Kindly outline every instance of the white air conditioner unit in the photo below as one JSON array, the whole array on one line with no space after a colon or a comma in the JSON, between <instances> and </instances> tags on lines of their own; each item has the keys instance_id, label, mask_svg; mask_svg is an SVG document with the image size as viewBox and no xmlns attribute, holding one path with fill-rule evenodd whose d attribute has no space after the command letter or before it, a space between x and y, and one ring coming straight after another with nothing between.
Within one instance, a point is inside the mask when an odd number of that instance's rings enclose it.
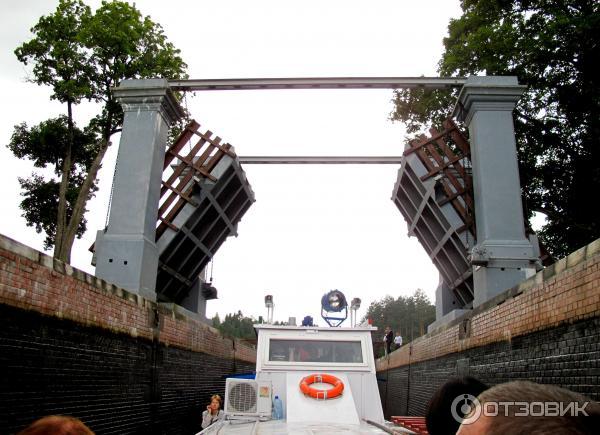
<instances>
[{"instance_id":1,"label":"white air conditioner unit","mask_svg":"<svg viewBox=\"0 0 600 435\"><path fill-rule=\"evenodd\" d=\"M270 381L260 381L248 379L226 378L225 404L224 411L228 416L247 416L270 417L272 409L272 387Z\"/></svg>"}]
</instances>

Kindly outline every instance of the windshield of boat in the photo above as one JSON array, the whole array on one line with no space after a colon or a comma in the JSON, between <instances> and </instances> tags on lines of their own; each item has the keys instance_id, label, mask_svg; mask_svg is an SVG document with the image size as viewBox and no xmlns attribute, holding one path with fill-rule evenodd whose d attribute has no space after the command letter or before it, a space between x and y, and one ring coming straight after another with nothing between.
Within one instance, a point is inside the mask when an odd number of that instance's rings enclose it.
<instances>
[{"instance_id":1,"label":"windshield of boat","mask_svg":"<svg viewBox=\"0 0 600 435\"><path fill-rule=\"evenodd\" d=\"M271 339L269 349L269 361L308 362L352 363L363 363L363 357L361 341L301 340L277 339Z\"/></svg>"}]
</instances>

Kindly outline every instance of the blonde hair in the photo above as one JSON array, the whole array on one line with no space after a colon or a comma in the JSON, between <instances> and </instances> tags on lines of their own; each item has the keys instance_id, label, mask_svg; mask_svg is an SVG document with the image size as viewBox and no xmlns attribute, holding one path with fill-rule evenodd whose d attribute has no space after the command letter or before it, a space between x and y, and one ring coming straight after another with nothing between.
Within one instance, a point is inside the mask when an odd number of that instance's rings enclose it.
<instances>
[{"instance_id":1,"label":"blonde hair","mask_svg":"<svg viewBox=\"0 0 600 435\"><path fill-rule=\"evenodd\" d=\"M214 399L215 400L219 402L219 406L221 407L222 403L222 399L220 395L216 394L215 394L211 396L211 403Z\"/></svg>"}]
</instances>

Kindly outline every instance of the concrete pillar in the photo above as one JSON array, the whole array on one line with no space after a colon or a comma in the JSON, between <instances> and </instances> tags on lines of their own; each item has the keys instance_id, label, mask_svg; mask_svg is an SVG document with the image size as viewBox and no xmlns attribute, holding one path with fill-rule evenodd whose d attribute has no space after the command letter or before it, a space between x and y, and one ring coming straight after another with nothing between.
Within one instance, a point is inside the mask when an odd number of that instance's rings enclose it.
<instances>
[{"instance_id":1,"label":"concrete pillar","mask_svg":"<svg viewBox=\"0 0 600 435\"><path fill-rule=\"evenodd\" d=\"M117 160L109 224L105 231L99 231L96 240L96 276L152 300L156 300L155 288L158 263L158 253L155 242L155 233L166 143L170 125L183 116L183 111L175 99L165 79L125 80L113 93L124 109L124 119Z\"/></svg>"},{"instance_id":2,"label":"concrete pillar","mask_svg":"<svg viewBox=\"0 0 600 435\"><path fill-rule=\"evenodd\" d=\"M459 95L455 112L467 125L470 137L477 235L477 243L472 250L471 257L474 268L474 307L480 305L504 290L513 286L525 279L535 267L536 258L533 247L525 234L512 111L526 87L518 84L517 77L469 77Z\"/></svg>"},{"instance_id":3,"label":"concrete pillar","mask_svg":"<svg viewBox=\"0 0 600 435\"><path fill-rule=\"evenodd\" d=\"M440 320L449 313L455 310L463 308L458 300L457 300L449 286L445 284L441 275L439 277L438 287L436 289L436 320Z\"/></svg>"},{"instance_id":4,"label":"concrete pillar","mask_svg":"<svg viewBox=\"0 0 600 435\"><path fill-rule=\"evenodd\" d=\"M206 316L206 308L208 300L217 299L217 290L211 283L207 283L205 277L206 277L204 269L203 271L193 283L186 297L177 304L197 315L196 317L200 320L206 323L212 323Z\"/></svg>"},{"instance_id":5,"label":"concrete pillar","mask_svg":"<svg viewBox=\"0 0 600 435\"><path fill-rule=\"evenodd\" d=\"M449 286L444 283L442 275L440 273L439 278L438 286L436 289L436 299L435 303L436 311L436 320L428 326L427 331L429 333L433 331L437 328L454 320L471 310L463 308L461 303L456 298Z\"/></svg>"}]
</instances>

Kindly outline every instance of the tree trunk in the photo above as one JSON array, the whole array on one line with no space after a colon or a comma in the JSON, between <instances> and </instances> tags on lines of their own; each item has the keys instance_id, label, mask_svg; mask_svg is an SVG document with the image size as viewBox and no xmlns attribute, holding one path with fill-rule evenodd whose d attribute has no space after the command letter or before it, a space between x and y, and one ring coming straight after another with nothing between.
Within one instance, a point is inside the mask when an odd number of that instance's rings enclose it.
<instances>
[{"instance_id":1,"label":"tree trunk","mask_svg":"<svg viewBox=\"0 0 600 435\"><path fill-rule=\"evenodd\" d=\"M63 249L66 255L65 257L67 262L70 262L70 258L72 246L85 211L85 207L89 198L89 194L96 178L106 151L110 142L108 139L103 139L101 147L90 168L78 194L68 225L65 230L64 234Z\"/></svg>"},{"instance_id":2,"label":"tree trunk","mask_svg":"<svg viewBox=\"0 0 600 435\"><path fill-rule=\"evenodd\" d=\"M90 192L94 184L103 159L109 145L112 132L111 128L113 120L113 116L109 113L107 117L106 122L102 136L102 142L98 153L91 165L89 169L86 177L80 189L75 203L73 207L73 211L64 233L63 248L66 253L67 262L70 262L70 257L73 244L81 221L85 212L85 208L88 200Z\"/></svg>"},{"instance_id":3,"label":"tree trunk","mask_svg":"<svg viewBox=\"0 0 600 435\"><path fill-rule=\"evenodd\" d=\"M68 115L68 140L67 149L63 160L61 181L59 189L59 199L57 217L55 241L54 254L54 258L65 262L69 262L69 256L65 254L71 250L65 252L64 240L67 218L66 214L67 210L66 193L68 188L69 178L72 162L72 148L74 140L72 113L72 101L67 101Z\"/></svg>"}]
</instances>

